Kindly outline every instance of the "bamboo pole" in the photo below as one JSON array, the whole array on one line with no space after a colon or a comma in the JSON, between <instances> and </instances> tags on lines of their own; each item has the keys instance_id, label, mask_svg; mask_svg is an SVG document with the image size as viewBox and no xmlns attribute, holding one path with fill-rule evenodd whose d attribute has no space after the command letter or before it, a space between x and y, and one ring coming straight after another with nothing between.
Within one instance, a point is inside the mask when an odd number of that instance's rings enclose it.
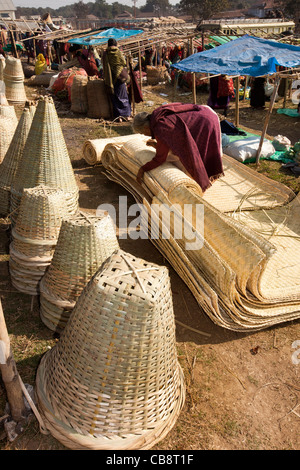
<instances>
[{"instance_id":1,"label":"bamboo pole","mask_svg":"<svg viewBox=\"0 0 300 470\"><path fill-rule=\"evenodd\" d=\"M197 100L196 87L196 75L193 71L192 76L192 85L193 99L193 103L196 104L197 104Z\"/></svg>"},{"instance_id":2,"label":"bamboo pole","mask_svg":"<svg viewBox=\"0 0 300 470\"><path fill-rule=\"evenodd\" d=\"M283 108L287 108L286 107L287 98L289 86L289 82L288 78L283 79L285 80L284 87L284 93Z\"/></svg>"},{"instance_id":3,"label":"bamboo pole","mask_svg":"<svg viewBox=\"0 0 300 470\"><path fill-rule=\"evenodd\" d=\"M244 89L243 99L244 103L246 99L246 94L249 78L249 77L247 74L245 78Z\"/></svg>"},{"instance_id":4,"label":"bamboo pole","mask_svg":"<svg viewBox=\"0 0 300 470\"><path fill-rule=\"evenodd\" d=\"M15 422L23 421L26 415L25 405L23 395L15 362L11 351L10 342L4 316L1 301L0 303L0 366L3 382L5 386L11 414L12 418Z\"/></svg>"},{"instance_id":5,"label":"bamboo pole","mask_svg":"<svg viewBox=\"0 0 300 470\"><path fill-rule=\"evenodd\" d=\"M256 163L258 166L263 143L266 133L270 118L273 108L276 96L278 91L280 80L281 79L277 76L275 81L273 93L271 98L269 107L267 115L265 121L259 145L256 156Z\"/></svg>"},{"instance_id":6,"label":"bamboo pole","mask_svg":"<svg viewBox=\"0 0 300 470\"><path fill-rule=\"evenodd\" d=\"M140 88L142 92L142 69L141 52L140 43L138 42L139 47L138 50L138 56L139 72L139 76Z\"/></svg>"},{"instance_id":7,"label":"bamboo pole","mask_svg":"<svg viewBox=\"0 0 300 470\"><path fill-rule=\"evenodd\" d=\"M236 89L235 106L235 126L238 127L239 125L239 96L240 80L240 76L236 77Z\"/></svg>"}]
</instances>

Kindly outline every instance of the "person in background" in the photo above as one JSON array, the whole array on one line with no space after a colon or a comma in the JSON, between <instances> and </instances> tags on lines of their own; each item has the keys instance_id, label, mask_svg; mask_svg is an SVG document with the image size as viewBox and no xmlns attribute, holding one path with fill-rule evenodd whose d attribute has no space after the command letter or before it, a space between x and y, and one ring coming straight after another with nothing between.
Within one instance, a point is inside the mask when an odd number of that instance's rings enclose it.
<instances>
[{"instance_id":1,"label":"person in background","mask_svg":"<svg viewBox=\"0 0 300 470\"><path fill-rule=\"evenodd\" d=\"M250 106L253 108L260 109L265 107L266 96L265 95L265 81L266 81L265 77L255 77L252 81L250 95Z\"/></svg>"},{"instance_id":2,"label":"person in background","mask_svg":"<svg viewBox=\"0 0 300 470\"><path fill-rule=\"evenodd\" d=\"M159 106L150 114L143 112L136 115L133 121L133 131L153 137L146 143L157 150L153 159L141 167L137 176L137 181L141 184L144 173L158 167L165 162L172 162L185 172L199 184L203 192L211 185L214 180L223 175L220 122L216 113L209 106L192 104L173 103Z\"/></svg>"},{"instance_id":3,"label":"person in background","mask_svg":"<svg viewBox=\"0 0 300 470\"><path fill-rule=\"evenodd\" d=\"M210 78L210 89L209 96L207 104L209 106L213 109L224 109L224 115L227 116L228 109L231 99L234 95L234 91L233 80L225 75L220 75L215 77Z\"/></svg>"},{"instance_id":4,"label":"person in background","mask_svg":"<svg viewBox=\"0 0 300 470\"><path fill-rule=\"evenodd\" d=\"M130 81L129 75L126 68L126 61L124 56L118 47L115 39L111 38L108 41L107 48L103 55L103 76L106 88L110 96L113 108L113 113L114 119L118 120L119 122L131 120L131 105L128 93L127 86Z\"/></svg>"}]
</instances>

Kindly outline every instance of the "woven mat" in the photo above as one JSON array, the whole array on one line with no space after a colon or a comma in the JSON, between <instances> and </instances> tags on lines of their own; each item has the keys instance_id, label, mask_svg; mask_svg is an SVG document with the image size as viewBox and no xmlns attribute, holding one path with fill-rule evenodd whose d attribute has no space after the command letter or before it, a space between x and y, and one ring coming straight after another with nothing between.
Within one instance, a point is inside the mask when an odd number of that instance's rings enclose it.
<instances>
[{"instance_id":1,"label":"woven mat","mask_svg":"<svg viewBox=\"0 0 300 470\"><path fill-rule=\"evenodd\" d=\"M224 157L225 176L213 184L203 197L201 192L193 180L171 164L167 163L145 174L142 187L136 182L135 177L140 166L153 157L154 153L151 148L143 148L138 138L119 146L109 144L103 152L102 159L108 178L120 184L130 192L139 203L144 203L150 212L152 203L162 204L166 207L176 204L203 204L205 214L203 247L198 250L186 250L186 239L179 240L172 236L165 240L161 235L161 224L152 219L149 231L155 229L159 235L156 239L149 237L186 283L203 309L216 324L232 330L241 331L246 329L257 330L300 317L300 264L293 259L293 254L299 251L299 224L297 216L299 197L283 185L272 181L228 157Z\"/></svg>"}]
</instances>

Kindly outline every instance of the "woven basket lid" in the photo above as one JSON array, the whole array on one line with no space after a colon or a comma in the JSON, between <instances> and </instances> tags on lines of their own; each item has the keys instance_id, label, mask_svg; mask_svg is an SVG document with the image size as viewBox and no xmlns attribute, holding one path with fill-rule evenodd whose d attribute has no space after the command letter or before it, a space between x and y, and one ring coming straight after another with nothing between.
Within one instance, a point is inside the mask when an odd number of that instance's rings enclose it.
<instances>
[{"instance_id":1,"label":"woven basket lid","mask_svg":"<svg viewBox=\"0 0 300 470\"><path fill-rule=\"evenodd\" d=\"M151 264L118 249L103 265L87 285L77 303L62 336L54 348L45 354L38 369L36 387L40 411L45 419L45 425L52 434L67 447L75 449L148 449L167 434L175 423L184 401L185 391L183 375L177 359L174 316L169 274L167 268Z\"/></svg>"},{"instance_id":2,"label":"woven basket lid","mask_svg":"<svg viewBox=\"0 0 300 470\"><path fill-rule=\"evenodd\" d=\"M69 206L71 212L75 213L78 209L78 196L79 192L74 173L58 117L52 98L48 97L42 97L38 102L31 126L17 171L11 186L12 198L16 196L18 205L24 188L34 187L40 185L63 189L68 196L66 198L72 200ZM16 206L11 208L16 211Z\"/></svg>"},{"instance_id":3,"label":"woven basket lid","mask_svg":"<svg viewBox=\"0 0 300 470\"><path fill-rule=\"evenodd\" d=\"M10 188L18 167L31 125L32 121L32 114L29 108L25 107L22 114L10 144L0 167L0 214L3 216L8 216L10 205Z\"/></svg>"},{"instance_id":4,"label":"woven basket lid","mask_svg":"<svg viewBox=\"0 0 300 470\"><path fill-rule=\"evenodd\" d=\"M21 201L19 213L16 224L12 231L12 241L10 245L10 254L9 267L13 285L20 291L34 295L38 295L38 284L51 260L58 237L62 221L67 215L67 211L65 197L63 190L40 186L40 187L25 189Z\"/></svg>"},{"instance_id":5,"label":"woven basket lid","mask_svg":"<svg viewBox=\"0 0 300 470\"><path fill-rule=\"evenodd\" d=\"M74 306L83 289L95 273L107 258L115 251L119 248L115 230L111 217L103 211L101 215L95 216L81 212L78 216L63 220L58 240L51 264L41 282L40 288L41 292L41 317L43 321L50 329L58 331L63 328L70 315L70 311ZM61 318L56 318L57 307L61 307ZM53 306L53 316L49 310L49 301ZM43 307L48 305L47 312Z\"/></svg>"}]
</instances>

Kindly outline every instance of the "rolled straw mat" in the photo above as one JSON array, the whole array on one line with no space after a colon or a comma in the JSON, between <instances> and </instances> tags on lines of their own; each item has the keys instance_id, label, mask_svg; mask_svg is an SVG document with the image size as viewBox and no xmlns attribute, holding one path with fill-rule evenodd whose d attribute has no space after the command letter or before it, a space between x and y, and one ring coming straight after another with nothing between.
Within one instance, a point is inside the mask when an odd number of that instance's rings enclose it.
<instances>
[{"instance_id":1,"label":"rolled straw mat","mask_svg":"<svg viewBox=\"0 0 300 470\"><path fill-rule=\"evenodd\" d=\"M121 146L110 144L106 146L102 156L102 162L106 169L108 178L120 184L130 191L139 203L144 203L150 215L154 203L160 205L166 213L172 213L175 205L181 209L174 219L174 229L187 220L198 233L194 210L199 205L204 207L203 234L203 245L200 249L187 250L185 237L176 240L172 233L169 239L163 239L161 227L164 222L161 214L154 218L148 217L148 230L154 227L159 237L150 239L166 257L174 268L188 285L199 303L214 322L224 327L237 331L262 329L278 323L300 318L300 260L295 256L299 242L299 198L284 186L273 182L251 170L237 165L226 159L225 174L221 183L215 181L209 190L210 194L202 195L194 182L180 170L167 163L145 174L142 186L137 184L135 177L140 166L151 158L151 150L140 146L131 141ZM227 192L227 196L222 207L220 194ZM182 212L186 204L189 208L189 212ZM216 186L216 196L212 193Z\"/></svg>"},{"instance_id":2,"label":"rolled straw mat","mask_svg":"<svg viewBox=\"0 0 300 470\"><path fill-rule=\"evenodd\" d=\"M44 355L37 372L36 389L40 411L51 434L70 449L117 450L149 449L166 435L175 424L185 399L185 387L183 374L177 359L174 316L170 280L167 268L152 264L119 250L106 261L89 282L78 300L63 334L55 347Z\"/></svg>"}]
</instances>

